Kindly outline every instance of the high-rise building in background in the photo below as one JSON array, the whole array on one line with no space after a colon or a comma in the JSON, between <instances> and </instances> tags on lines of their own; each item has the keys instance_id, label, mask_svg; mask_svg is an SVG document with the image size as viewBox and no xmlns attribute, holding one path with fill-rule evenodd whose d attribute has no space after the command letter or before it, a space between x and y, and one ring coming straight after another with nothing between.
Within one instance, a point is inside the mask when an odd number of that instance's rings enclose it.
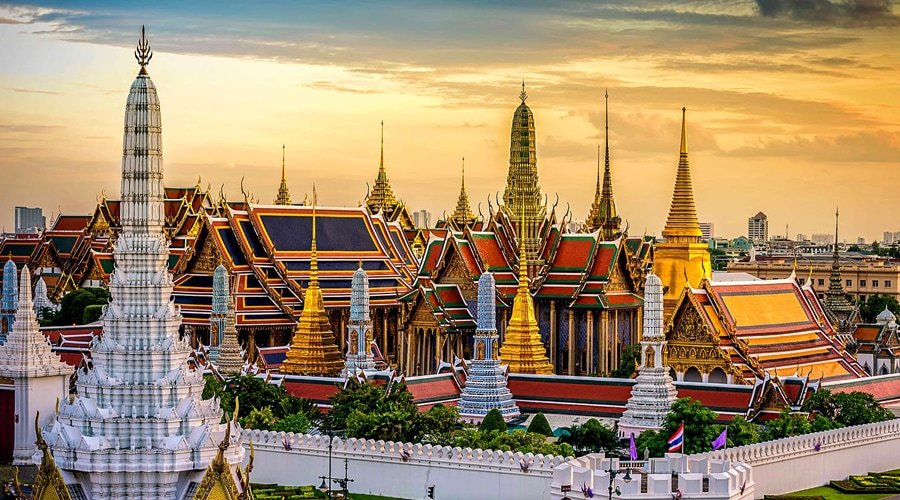
<instances>
[{"instance_id":1,"label":"high-rise building in background","mask_svg":"<svg viewBox=\"0 0 900 500\"><path fill-rule=\"evenodd\" d=\"M834 234L814 233L811 237L811 242L817 245L832 245L834 242Z\"/></svg>"},{"instance_id":2,"label":"high-rise building in background","mask_svg":"<svg viewBox=\"0 0 900 500\"><path fill-rule=\"evenodd\" d=\"M428 228L431 224L431 213L425 209L421 209L413 212L413 219L415 227L421 229Z\"/></svg>"},{"instance_id":3,"label":"high-rise building in background","mask_svg":"<svg viewBox=\"0 0 900 500\"><path fill-rule=\"evenodd\" d=\"M748 238L755 244L764 244L768 239L768 223L767 216L762 212L758 212L756 215L748 219Z\"/></svg>"},{"instance_id":4,"label":"high-rise building in background","mask_svg":"<svg viewBox=\"0 0 900 500\"><path fill-rule=\"evenodd\" d=\"M897 231L893 233L893 242L895 243L900 242L900 231Z\"/></svg>"},{"instance_id":5,"label":"high-rise building in background","mask_svg":"<svg viewBox=\"0 0 900 500\"><path fill-rule=\"evenodd\" d=\"M882 243L888 244L892 244L894 241L893 233L890 231L885 231L883 234L883 238Z\"/></svg>"},{"instance_id":6,"label":"high-rise building in background","mask_svg":"<svg viewBox=\"0 0 900 500\"><path fill-rule=\"evenodd\" d=\"M714 223L710 222L699 222L700 227L701 231L701 235L702 240L707 241L715 237L714 227Z\"/></svg>"},{"instance_id":7,"label":"high-rise building in background","mask_svg":"<svg viewBox=\"0 0 900 500\"><path fill-rule=\"evenodd\" d=\"M807 235L802 233L798 233L796 237L796 241L801 242L803 242L808 241L808 237Z\"/></svg>"},{"instance_id":8,"label":"high-rise building in background","mask_svg":"<svg viewBox=\"0 0 900 500\"><path fill-rule=\"evenodd\" d=\"M42 213L42 209L38 207L33 208L17 206L15 208L15 233L39 232L44 230L46 226L46 220Z\"/></svg>"},{"instance_id":9,"label":"high-rise building in background","mask_svg":"<svg viewBox=\"0 0 900 500\"><path fill-rule=\"evenodd\" d=\"M865 244L865 238L863 237L858 237L857 239L857 243L858 245L862 245Z\"/></svg>"}]
</instances>

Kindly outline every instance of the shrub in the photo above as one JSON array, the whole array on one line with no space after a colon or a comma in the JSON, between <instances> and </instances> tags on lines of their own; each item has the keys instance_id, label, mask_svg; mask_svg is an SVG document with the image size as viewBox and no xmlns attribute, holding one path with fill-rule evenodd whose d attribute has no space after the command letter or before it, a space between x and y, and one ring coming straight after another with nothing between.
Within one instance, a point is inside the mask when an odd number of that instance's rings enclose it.
<instances>
[{"instance_id":1,"label":"shrub","mask_svg":"<svg viewBox=\"0 0 900 500\"><path fill-rule=\"evenodd\" d=\"M304 433L308 431L311 426L311 423L308 417L303 413L297 413L278 419L272 430L282 432Z\"/></svg>"},{"instance_id":2,"label":"shrub","mask_svg":"<svg viewBox=\"0 0 900 500\"><path fill-rule=\"evenodd\" d=\"M537 413L533 418L528 427L526 432L540 434L549 437L553 437L553 431L547 419L543 413Z\"/></svg>"},{"instance_id":3,"label":"shrub","mask_svg":"<svg viewBox=\"0 0 900 500\"><path fill-rule=\"evenodd\" d=\"M504 432L508 431L508 427L499 410L495 409L491 409L486 415L478 428L483 432L493 431Z\"/></svg>"},{"instance_id":4,"label":"shrub","mask_svg":"<svg viewBox=\"0 0 900 500\"><path fill-rule=\"evenodd\" d=\"M103 305L97 304L87 305L84 310L82 318L82 324L86 324L91 323L101 318Z\"/></svg>"},{"instance_id":5,"label":"shrub","mask_svg":"<svg viewBox=\"0 0 900 500\"><path fill-rule=\"evenodd\" d=\"M272 430L276 423L276 418L273 414L272 409L268 407L261 408L255 408L245 417L239 420L242 427L249 429Z\"/></svg>"}]
</instances>

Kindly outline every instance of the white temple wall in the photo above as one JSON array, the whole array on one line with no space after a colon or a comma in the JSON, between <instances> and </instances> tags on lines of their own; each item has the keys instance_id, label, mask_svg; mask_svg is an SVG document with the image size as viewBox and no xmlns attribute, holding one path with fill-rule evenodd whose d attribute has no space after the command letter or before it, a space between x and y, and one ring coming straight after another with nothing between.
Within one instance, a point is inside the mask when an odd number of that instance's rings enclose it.
<instances>
[{"instance_id":1,"label":"white temple wall","mask_svg":"<svg viewBox=\"0 0 900 500\"><path fill-rule=\"evenodd\" d=\"M18 419L15 423L15 443L13 460L16 465L33 464L32 456L37 448L35 444L36 440L34 420L38 410L41 415L40 426L47 424L55 414L56 402L65 398L68 393L67 376L50 376L16 379L14 388L17 414Z\"/></svg>"},{"instance_id":2,"label":"white temple wall","mask_svg":"<svg viewBox=\"0 0 900 500\"><path fill-rule=\"evenodd\" d=\"M415 499L425 497L427 487L435 486L435 498L495 499L500 498L549 498L553 468L564 462L565 458L507 452L498 452L414 444L352 439L336 440L332 452L332 477L343 477L344 458L349 459L349 477L355 481L348 486L351 492ZM255 461L252 476L253 483L276 483L284 485L320 485L320 476L328 474L328 436L297 435L266 431L244 430L243 439L254 443ZM523 459L531 463L528 472L523 472L519 462ZM282 442L286 437L291 443L292 451L285 450ZM409 458L404 461L401 450L409 452Z\"/></svg>"},{"instance_id":3,"label":"white temple wall","mask_svg":"<svg viewBox=\"0 0 900 500\"><path fill-rule=\"evenodd\" d=\"M900 468L900 418L888 421L844 428L702 454L692 455L690 459L720 458L747 463L753 467L756 498L761 498L765 495L777 495L820 486L832 480L840 480L852 475L879 472Z\"/></svg>"}]
</instances>

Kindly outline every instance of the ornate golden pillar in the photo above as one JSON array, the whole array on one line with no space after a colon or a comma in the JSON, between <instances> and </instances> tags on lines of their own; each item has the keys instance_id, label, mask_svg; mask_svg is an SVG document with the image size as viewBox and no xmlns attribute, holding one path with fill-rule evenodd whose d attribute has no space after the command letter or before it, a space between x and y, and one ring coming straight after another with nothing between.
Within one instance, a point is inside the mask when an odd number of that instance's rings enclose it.
<instances>
[{"instance_id":1,"label":"ornate golden pillar","mask_svg":"<svg viewBox=\"0 0 900 500\"><path fill-rule=\"evenodd\" d=\"M611 338L611 362L610 371L617 369L619 364L619 338L618 334L619 330L619 312L617 308L613 312L613 330Z\"/></svg>"},{"instance_id":2,"label":"ornate golden pillar","mask_svg":"<svg viewBox=\"0 0 900 500\"><path fill-rule=\"evenodd\" d=\"M575 365L576 343L575 321L574 310L569 309L568 314L569 337L568 342L568 368L567 373L570 375L575 375Z\"/></svg>"},{"instance_id":3,"label":"ornate golden pillar","mask_svg":"<svg viewBox=\"0 0 900 500\"><path fill-rule=\"evenodd\" d=\"M609 322L609 315L607 309L603 309L600 314L600 347L599 351L600 361L600 372L608 376L609 368L609 334L608 330Z\"/></svg>"},{"instance_id":4,"label":"ornate golden pillar","mask_svg":"<svg viewBox=\"0 0 900 500\"><path fill-rule=\"evenodd\" d=\"M587 366L585 372L588 375L595 375L594 366L594 330L593 311L589 309L584 311L587 316L586 320L587 328L587 340L586 344L587 354L586 358L587 360Z\"/></svg>"},{"instance_id":5,"label":"ornate golden pillar","mask_svg":"<svg viewBox=\"0 0 900 500\"><path fill-rule=\"evenodd\" d=\"M636 310L636 314L635 327L637 343L639 344L642 340L643 336L643 307L641 307Z\"/></svg>"},{"instance_id":6,"label":"ornate golden pillar","mask_svg":"<svg viewBox=\"0 0 900 500\"><path fill-rule=\"evenodd\" d=\"M549 312L550 332L549 336L550 340L550 359L555 372L558 365L557 355L558 356L557 324L556 305L555 301L550 301L549 305L550 309Z\"/></svg>"},{"instance_id":7,"label":"ornate golden pillar","mask_svg":"<svg viewBox=\"0 0 900 500\"><path fill-rule=\"evenodd\" d=\"M388 338L389 334L388 329L389 325L388 320L388 310L384 309L382 312L382 322L383 326L382 337L381 350L387 362L388 350Z\"/></svg>"}]
</instances>

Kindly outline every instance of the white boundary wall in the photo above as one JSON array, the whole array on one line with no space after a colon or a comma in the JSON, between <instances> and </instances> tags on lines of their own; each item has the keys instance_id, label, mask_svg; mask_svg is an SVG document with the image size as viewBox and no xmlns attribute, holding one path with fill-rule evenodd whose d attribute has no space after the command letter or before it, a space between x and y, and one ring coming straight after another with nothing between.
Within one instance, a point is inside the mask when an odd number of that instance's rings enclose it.
<instances>
[{"instance_id":1,"label":"white boundary wall","mask_svg":"<svg viewBox=\"0 0 900 500\"><path fill-rule=\"evenodd\" d=\"M334 438L332 452L332 477L343 477L344 458L349 458L349 477L355 481L348 486L351 492L373 494L409 499L425 499L427 486L435 486L436 499L464 498L468 500L508 498L536 499L549 498L554 468L566 461L566 457L537 455L465 448L456 448L406 443ZM245 442L252 441L255 451L255 460L252 477L253 483L275 483L283 485L319 485L328 468L328 437L258 430L244 430L242 436ZM529 464L527 472L522 471L522 461ZM291 450L285 450L285 440L290 444Z\"/></svg>"},{"instance_id":2,"label":"white boundary wall","mask_svg":"<svg viewBox=\"0 0 900 500\"><path fill-rule=\"evenodd\" d=\"M780 494L821 486L832 480L840 480L852 475L879 472L900 468L900 418L887 421L838 429L690 456L691 460L707 458L728 460L752 465L756 497Z\"/></svg>"}]
</instances>

